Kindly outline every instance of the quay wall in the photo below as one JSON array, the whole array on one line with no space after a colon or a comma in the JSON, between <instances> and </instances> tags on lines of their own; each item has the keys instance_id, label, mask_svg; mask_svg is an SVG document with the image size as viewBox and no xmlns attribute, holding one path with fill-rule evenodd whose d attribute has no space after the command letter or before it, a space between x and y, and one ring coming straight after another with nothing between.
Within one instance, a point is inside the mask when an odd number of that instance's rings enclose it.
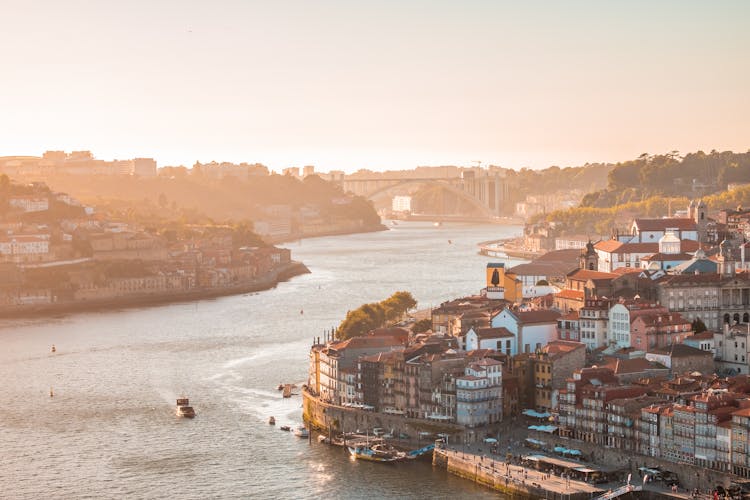
<instances>
[{"instance_id":1,"label":"quay wall","mask_svg":"<svg viewBox=\"0 0 750 500\"><path fill-rule=\"evenodd\" d=\"M592 497L591 493L568 493L562 494L546 489L543 484L531 481L520 481L515 478L509 478L502 475L500 468L496 469L490 465L489 459L484 465L473 460L465 459L458 453L439 449L435 449L433 453L433 466L444 468L449 473L476 483L501 493L506 497L516 499L534 499L543 498L551 500L559 499L582 500L588 500Z\"/></svg>"},{"instance_id":2,"label":"quay wall","mask_svg":"<svg viewBox=\"0 0 750 500\"><path fill-rule=\"evenodd\" d=\"M310 427L322 431L349 432L371 430L375 427L391 430L398 434L403 433L416 440L419 432L446 433L450 435L460 435L464 430L463 426L446 423L442 423L421 419L409 418L399 415L395 415L344 407L324 402L306 390L303 390L303 418Z\"/></svg>"}]
</instances>

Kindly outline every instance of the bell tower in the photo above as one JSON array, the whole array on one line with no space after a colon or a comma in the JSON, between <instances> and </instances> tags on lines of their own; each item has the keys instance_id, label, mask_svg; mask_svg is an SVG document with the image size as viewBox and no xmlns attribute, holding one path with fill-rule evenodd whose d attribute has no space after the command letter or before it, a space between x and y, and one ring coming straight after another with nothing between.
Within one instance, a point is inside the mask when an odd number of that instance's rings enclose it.
<instances>
[{"instance_id":1,"label":"bell tower","mask_svg":"<svg viewBox=\"0 0 750 500\"><path fill-rule=\"evenodd\" d=\"M579 268L581 269L597 271L598 269L598 255L595 250L593 243L589 240L585 248L582 252L579 257Z\"/></svg>"}]
</instances>

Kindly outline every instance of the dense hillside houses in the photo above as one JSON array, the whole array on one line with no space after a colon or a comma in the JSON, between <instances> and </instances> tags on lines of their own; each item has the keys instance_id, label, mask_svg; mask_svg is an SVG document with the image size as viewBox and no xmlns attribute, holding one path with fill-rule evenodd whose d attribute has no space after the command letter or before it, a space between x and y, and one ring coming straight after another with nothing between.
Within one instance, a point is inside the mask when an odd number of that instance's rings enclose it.
<instances>
[{"instance_id":1,"label":"dense hillside houses","mask_svg":"<svg viewBox=\"0 0 750 500\"><path fill-rule=\"evenodd\" d=\"M15 312L30 306L61 306L67 304L86 304L138 297L166 297L206 291L228 290L245 287L277 270L291 265L291 251L270 246L247 247L235 240L232 228L207 226L190 228L191 237L170 237L127 220L111 220L65 193L53 192L44 183L14 184L8 182L0 195L0 264L7 279L0 280L0 312Z\"/></svg>"},{"instance_id":2,"label":"dense hillside houses","mask_svg":"<svg viewBox=\"0 0 750 500\"><path fill-rule=\"evenodd\" d=\"M564 438L569 446L609 448L627 453L749 477L750 377L750 278L745 271L743 220L750 219L750 212L727 212L720 221L709 218L704 202L693 202L683 218L634 220L629 233L582 245L575 259L554 257L513 268L514 280L524 285L524 297L502 297L491 293L503 287L491 277L498 265L487 265L487 288L474 295L445 302L431 311L432 330L418 335L408 333L403 344L393 342L363 356L340 342L317 343L311 348L310 392L354 408L489 431L507 419L527 418L530 425L527 433L536 444ZM322 360L332 349L340 359L350 360L335 382L329 379L331 371ZM525 289L547 278L554 293L544 297L530 297ZM727 236L718 244L713 237L721 232Z\"/></svg>"}]
</instances>

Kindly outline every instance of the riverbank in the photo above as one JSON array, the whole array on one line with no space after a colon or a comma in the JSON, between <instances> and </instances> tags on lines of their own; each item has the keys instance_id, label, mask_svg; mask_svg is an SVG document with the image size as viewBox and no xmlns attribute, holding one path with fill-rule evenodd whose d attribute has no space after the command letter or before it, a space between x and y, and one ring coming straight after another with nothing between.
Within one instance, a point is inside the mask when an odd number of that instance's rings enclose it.
<instances>
[{"instance_id":1,"label":"riverbank","mask_svg":"<svg viewBox=\"0 0 750 500\"><path fill-rule=\"evenodd\" d=\"M277 244L297 242L303 239L307 239L332 236L342 236L356 234L370 233L388 230L388 227L380 223L378 226L371 226L360 228L354 230L350 228L344 229L304 232L273 238L269 237L263 238L267 243L276 245Z\"/></svg>"},{"instance_id":2,"label":"riverbank","mask_svg":"<svg viewBox=\"0 0 750 500\"><path fill-rule=\"evenodd\" d=\"M56 303L0 307L0 318L31 317L48 316L78 312L85 312L153 306L182 302L189 302L267 290L274 287L278 284L299 275L310 273L309 269L301 262L294 261L276 268L263 276L248 282L229 287L192 289L187 291L178 291L166 293L135 295L97 300L54 302Z\"/></svg>"}]
</instances>

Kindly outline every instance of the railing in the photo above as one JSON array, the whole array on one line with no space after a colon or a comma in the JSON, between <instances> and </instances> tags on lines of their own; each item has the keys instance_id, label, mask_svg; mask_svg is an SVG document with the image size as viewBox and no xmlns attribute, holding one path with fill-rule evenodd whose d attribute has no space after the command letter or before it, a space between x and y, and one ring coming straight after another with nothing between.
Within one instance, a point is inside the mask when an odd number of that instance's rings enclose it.
<instances>
[{"instance_id":1,"label":"railing","mask_svg":"<svg viewBox=\"0 0 750 500\"><path fill-rule=\"evenodd\" d=\"M641 491L643 487L639 486L635 486L628 484L613 491L608 492L600 496L595 498L595 500L609 500L634 491Z\"/></svg>"}]
</instances>

